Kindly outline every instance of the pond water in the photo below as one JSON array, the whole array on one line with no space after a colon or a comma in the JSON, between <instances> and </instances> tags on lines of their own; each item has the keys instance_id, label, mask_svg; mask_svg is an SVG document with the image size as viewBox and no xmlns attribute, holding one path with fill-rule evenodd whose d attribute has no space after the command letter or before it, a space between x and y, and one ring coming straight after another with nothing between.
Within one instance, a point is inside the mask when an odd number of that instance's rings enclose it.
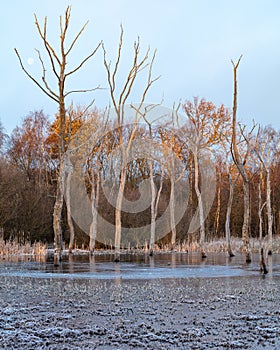
<instances>
[{"instance_id":1,"label":"pond water","mask_svg":"<svg viewBox=\"0 0 280 350\"><path fill-rule=\"evenodd\" d=\"M117 263L113 262L114 256L111 254L107 254L91 256L87 255L74 255L63 257L63 261L59 267L54 267L51 257L33 257L29 256L0 258L0 276L11 276L41 278L110 279L156 279L171 278L236 277L253 276L260 275L259 266L259 258L258 254L253 255L252 263L246 265L244 256L240 255L230 258L225 254L209 254L207 259L202 260L199 253L166 253L162 254L158 254L152 257L144 254L130 255L121 255L121 262ZM280 254L276 254L268 257L267 265L269 272L267 276L271 278L280 277Z\"/></svg>"}]
</instances>

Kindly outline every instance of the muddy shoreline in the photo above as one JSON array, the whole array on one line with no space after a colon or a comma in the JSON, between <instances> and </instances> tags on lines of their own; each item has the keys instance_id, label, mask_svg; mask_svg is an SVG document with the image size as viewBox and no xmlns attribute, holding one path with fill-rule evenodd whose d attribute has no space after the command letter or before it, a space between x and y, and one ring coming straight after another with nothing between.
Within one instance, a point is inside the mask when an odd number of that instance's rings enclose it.
<instances>
[{"instance_id":1,"label":"muddy shoreline","mask_svg":"<svg viewBox=\"0 0 280 350\"><path fill-rule=\"evenodd\" d=\"M7 349L263 349L280 349L280 278L269 276L232 277L226 278L203 278L138 280L101 280L45 278L16 277L8 276L1 276L0 295L0 349Z\"/></svg>"}]
</instances>

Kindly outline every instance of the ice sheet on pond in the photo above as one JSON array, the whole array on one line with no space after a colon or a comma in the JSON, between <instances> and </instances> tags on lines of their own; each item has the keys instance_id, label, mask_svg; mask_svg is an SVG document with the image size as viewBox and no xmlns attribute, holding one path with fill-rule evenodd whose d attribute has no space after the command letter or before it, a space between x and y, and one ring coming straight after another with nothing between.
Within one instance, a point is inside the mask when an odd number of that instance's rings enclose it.
<instances>
[{"instance_id":1,"label":"ice sheet on pond","mask_svg":"<svg viewBox=\"0 0 280 350\"><path fill-rule=\"evenodd\" d=\"M206 260L201 260L200 254L176 253L160 254L153 257L144 254L135 256L131 255L124 255L121 262L117 263L113 262L113 255L87 256L77 256L65 257L59 267L54 267L51 258L44 261L27 261L0 261L0 275L24 277L44 278L107 279L152 279L175 278L206 278L248 276L260 275L259 268L258 255L253 256L253 263L249 264L244 264L244 255L237 256L232 259L222 254L210 254ZM270 270L270 276L280 276L280 256L274 255L268 266Z\"/></svg>"}]
</instances>

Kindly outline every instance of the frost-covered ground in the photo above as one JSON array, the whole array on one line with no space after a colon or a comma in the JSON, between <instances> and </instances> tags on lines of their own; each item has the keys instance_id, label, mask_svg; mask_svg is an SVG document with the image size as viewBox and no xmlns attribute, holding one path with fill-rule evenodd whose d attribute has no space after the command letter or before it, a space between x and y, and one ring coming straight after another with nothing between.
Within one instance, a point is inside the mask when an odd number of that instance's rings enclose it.
<instances>
[{"instance_id":1,"label":"frost-covered ground","mask_svg":"<svg viewBox=\"0 0 280 350\"><path fill-rule=\"evenodd\" d=\"M268 276L202 278L133 280L111 279L44 278L22 277L2 275L0 289L0 349L7 349L168 349L280 349L280 278Z\"/></svg>"}]
</instances>

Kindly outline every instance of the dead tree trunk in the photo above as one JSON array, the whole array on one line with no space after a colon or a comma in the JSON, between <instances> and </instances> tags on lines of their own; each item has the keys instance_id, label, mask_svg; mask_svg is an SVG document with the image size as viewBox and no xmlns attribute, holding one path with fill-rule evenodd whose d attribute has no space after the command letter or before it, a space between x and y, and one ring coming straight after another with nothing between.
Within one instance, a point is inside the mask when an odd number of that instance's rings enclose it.
<instances>
[{"instance_id":1,"label":"dead tree trunk","mask_svg":"<svg viewBox=\"0 0 280 350\"><path fill-rule=\"evenodd\" d=\"M241 56L236 64L232 61L233 66L234 78L234 87L233 106L232 129L232 141L231 143L233 159L236 166L243 180L244 200L244 213L242 231L242 236L243 246L246 256L246 262L251 262L251 255L249 238L250 226L250 186L248 176L246 172L245 165L240 156L237 144L237 136L236 138L237 130L237 71L238 67L242 56Z\"/></svg>"},{"instance_id":2,"label":"dead tree trunk","mask_svg":"<svg viewBox=\"0 0 280 350\"><path fill-rule=\"evenodd\" d=\"M59 265L61 258L63 246L62 230L61 223L61 216L63 204L64 179L65 177L65 161L63 156L60 161L60 165L58 171L57 179L56 198L53 213L53 229L55 234L54 235L54 264L55 266Z\"/></svg>"},{"instance_id":3,"label":"dead tree trunk","mask_svg":"<svg viewBox=\"0 0 280 350\"><path fill-rule=\"evenodd\" d=\"M65 91L65 85L67 78L78 71L96 52L99 48L100 44L85 58L76 67L68 71L66 70L68 57L85 28L87 24L87 22L81 29L67 48L65 42L69 27L69 23L71 14L71 8L69 5L65 12L64 23L61 15L60 20L60 29L59 44L60 52L58 53L51 44L47 36L47 17L45 17L43 26L40 25L35 14L35 24L47 55L49 61L49 65L55 79L57 81L58 91L51 87L51 83L48 83L46 75L47 70L42 56L39 50L37 50L39 62L41 63L42 73L42 81L35 78L27 71L16 48L15 51L20 63L21 68L24 72L46 95L57 103L59 107L59 128L58 135L59 165L57 176L57 183L56 198L53 213L54 247L55 251L54 258L54 264L58 264L61 258L62 250L62 237L61 216L63 204L64 179L65 173L65 151L66 113L66 108L65 103L66 97L71 94L96 90L97 89L77 90Z\"/></svg>"},{"instance_id":4,"label":"dead tree trunk","mask_svg":"<svg viewBox=\"0 0 280 350\"><path fill-rule=\"evenodd\" d=\"M94 253L97 234L98 214L99 192L100 194L100 174L98 171L96 181L94 171L92 171L91 180L91 206L92 220L90 226L90 230L89 234L90 238L89 249L90 247L90 253L92 254Z\"/></svg>"},{"instance_id":5,"label":"dead tree trunk","mask_svg":"<svg viewBox=\"0 0 280 350\"><path fill-rule=\"evenodd\" d=\"M119 187L116 203L115 216L115 262L119 262L120 260L121 236L122 225L121 221L122 205L124 195L124 191L126 180L126 171L123 169L121 173Z\"/></svg>"},{"instance_id":6,"label":"dead tree trunk","mask_svg":"<svg viewBox=\"0 0 280 350\"><path fill-rule=\"evenodd\" d=\"M271 206L271 189L270 170L268 166L266 169L266 199L268 226L268 255L272 255L272 245L273 239L272 241L273 222L273 218Z\"/></svg>"},{"instance_id":7,"label":"dead tree trunk","mask_svg":"<svg viewBox=\"0 0 280 350\"><path fill-rule=\"evenodd\" d=\"M215 236L218 237L219 229L220 218L221 204L221 172L219 174L219 181L217 197L217 208L215 216Z\"/></svg>"},{"instance_id":8,"label":"dead tree trunk","mask_svg":"<svg viewBox=\"0 0 280 350\"><path fill-rule=\"evenodd\" d=\"M152 256L154 252L155 237L156 221L156 210L155 206L156 202L156 192L155 185L153 177L153 164L151 159L149 162L150 179L151 193L151 224L150 241L149 248L150 252L150 256Z\"/></svg>"},{"instance_id":9,"label":"dead tree trunk","mask_svg":"<svg viewBox=\"0 0 280 350\"><path fill-rule=\"evenodd\" d=\"M170 214L171 234L171 249L173 250L175 247L176 242L176 238L177 232L176 233L175 214L175 195L174 190L175 192L175 176L174 171L175 171L174 167L174 163L173 154L172 155L171 167L170 182Z\"/></svg>"},{"instance_id":10,"label":"dead tree trunk","mask_svg":"<svg viewBox=\"0 0 280 350\"><path fill-rule=\"evenodd\" d=\"M260 270L265 274L269 273L268 272L265 261L264 255L263 240L262 227L263 223L262 216L262 212L264 207L267 203L266 202L262 204L261 187L261 179L260 182L258 186L258 206L259 226L259 242L260 246L259 250L260 258Z\"/></svg>"},{"instance_id":11,"label":"dead tree trunk","mask_svg":"<svg viewBox=\"0 0 280 350\"><path fill-rule=\"evenodd\" d=\"M202 259L207 257L205 250L205 229L204 212L203 203L201 193L199 187L199 170L198 157L197 150L193 150L194 162L194 185L197 198L198 202L199 217L200 225L200 237L199 243L200 245L201 255Z\"/></svg>"},{"instance_id":12,"label":"dead tree trunk","mask_svg":"<svg viewBox=\"0 0 280 350\"><path fill-rule=\"evenodd\" d=\"M67 213L67 221L69 229L70 236L69 239L69 253L72 253L72 251L74 247L74 243L75 233L71 212L71 198L70 194L71 186L71 180L73 172L73 168L70 160L68 156L66 160L66 165L65 174L66 172L65 188L64 192L66 205Z\"/></svg>"},{"instance_id":13,"label":"dead tree trunk","mask_svg":"<svg viewBox=\"0 0 280 350\"><path fill-rule=\"evenodd\" d=\"M234 190L235 184L233 181L231 174L229 172L229 196L227 204L226 218L225 229L226 238L227 246L227 250L230 257L233 257L234 255L231 245L231 236L230 223L232 207L234 195Z\"/></svg>"}]
</instances>

